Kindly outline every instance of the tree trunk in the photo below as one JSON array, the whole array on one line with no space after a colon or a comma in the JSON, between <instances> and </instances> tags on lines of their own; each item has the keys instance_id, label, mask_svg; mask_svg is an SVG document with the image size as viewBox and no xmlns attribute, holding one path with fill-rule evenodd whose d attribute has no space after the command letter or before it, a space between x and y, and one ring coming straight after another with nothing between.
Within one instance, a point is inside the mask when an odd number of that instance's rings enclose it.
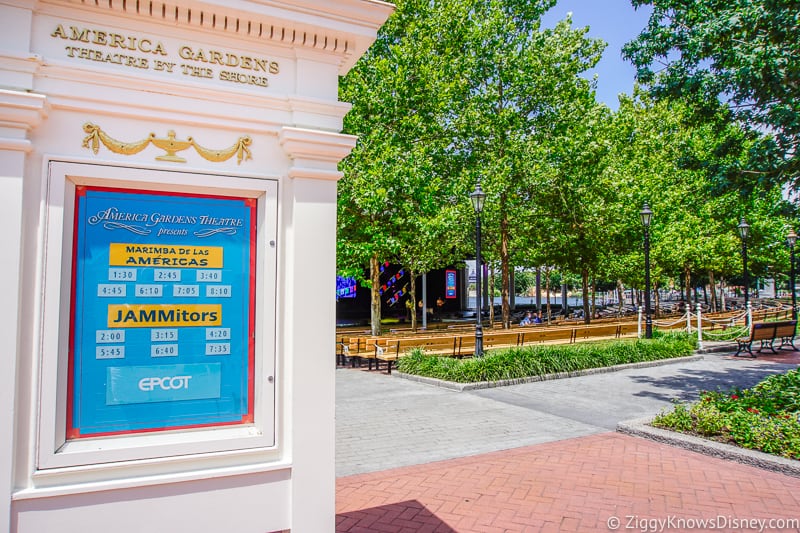
<instances>
[{"instance_id":1,"label":"tree trunk","mask_svg":"<svg viewBox=\"0 0 800 533\"><path fill-rule=\"evenodd\" d=\"M493 301L494 295L494 288L495 280L494 269L490 268L488 274L488 280L487 284L488 290L488 297L486 301L489 305L489 327L492 328L494 327L495 318L494 313L494 305Z\"/></svg>"},{"instance_id":2,"label":"tree trunk","mask_svg":"<svg viewBox=\"0 0 800 533\"><path fill-rule=\"evenodd\" d=\"M711 295L711 312L718 312L718 306L716 290L714 278L714 274L712 270L708 271L709 280L709 284Z\"/></svg>"},{"instance_id":3,"label":"tree trunk","mask_svg":"<svg viewBox=\"0 0 800 533\"><path fill-rule=\"evenodd\" d=\"M536 267L536 276L535 281L536 285L535 289L536 293L536 311L542 311L541 290L541 267Z\"/></svg>"},{"instance_id":4,"label":"tree trunk","mask_svg":"<svg viewBox=\"0 0 800 533\"><path fill-rule=\"evenodd\" d=\"M684 271L686 298L686 306L687 310L691 311L692 301L691 273L689 266L685 266Z\"/></svg>"},{"instance_id":5,"label":"tree trunk","mask_svg":"<svg viewBox=\"0 0 800 533\"><path fill-rule=\"evenodd\" d=\"M511 325L510 298L509 294L511 282L509 265L510 261L509 250L509 233L507 216L502 216L500 223L501 248L500 252L501 262L501 312L503 329L509 329ZM500 201L505 205L504 198Z\"/></svg>"},{"instance_id":6,"label":"tree trunk","mask_svg":"<svg viewBox=\"0 0 800 533\"><path fill-rule=\"evenodd\" d=\"M411 310L411 325L412 331L416 333L417 329L417 315L416 311L418 307L416 297L416 274L413 269L409 269L410 279L410 292L409 297L412 303ZM422 311L423 315L427 312L423 304Z\"/></svg>"},{"instance_id":7,"label":"tree trunk","mask_svg":"<svg viewBox=\"0 0 800 533\"><path fill-rule=\"evenodd\" d=\"M658 318L660 314L660 296L657 282L653 286L653 296L654 308L653 310L654 314L654 318Z\"/></svg>"},{"instance_id":8,"label":"tree trunk","mask_svg":"<svg viewBox=\"0 0 800 533\"><path fill-rule=\"evenodd\" d=\"M588 325L591 321L591 317L589 301L589 274L588 270L584 267L581 272L582 280L582 288L583 310L583 322Z\"/></svg>"},{"instance_id":9,"label":"tree trunk","mask_svg":"<svg viewBox=\"0 0 800 533\"><path fill-rule=\"evenodd\" d=\"M381 304L380 289L381 285L380 280L380 266L376 253L370 259L371 294L371 332L373 336L377 336L381 335Z\"/></svg>"},{"instance_id":10,"label":"tree trunk","mask_svg":"<svg viewBox=\"0 0 800 533\"><path fill-rule=\"evenodd\" d=\"M592 320L595 316L596 310L596 280L593 275L591 283L591 316Z\"/></svg>"},{"instance_id":11,"label":"tree trunk","mask_svg":"<svg viewBox=\"0 0 800 533\"><path fill-rule=\"evenodd\" d=\"M622 313L624 302L624 287L621 281L618 278L617 282L618 304L618 309L617 316L619 319L622 315Z\"/></svg>"},{"instance_id":12,"label":"tree trunk","mask_svg":"<svg viewBox=\"0 0 800 533\"><path fill-rule=\"evenodd\" d=\"M551 322L551 306L550 283L550 269L545 267L545 285L546 301L547 319L547 323L550 324Z\"/></svg>"}]
</instances>

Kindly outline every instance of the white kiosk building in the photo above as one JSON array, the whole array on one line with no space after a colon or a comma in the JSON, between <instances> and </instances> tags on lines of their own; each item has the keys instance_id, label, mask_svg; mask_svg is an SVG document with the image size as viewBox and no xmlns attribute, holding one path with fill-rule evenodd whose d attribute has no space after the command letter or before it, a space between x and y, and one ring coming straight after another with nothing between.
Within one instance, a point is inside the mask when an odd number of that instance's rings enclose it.
<instances>
[{"instance_id":1,"label":"white kiosk building","mask_svg":"<svg viewBox=\"0 0 800 533\"><path fill-rule=\"evenodd\" d=\"M171 531L257 533L278 531L317 532L334 531L334 304L337 163L353 148L356 138L339 133L349 105L338 101L338 80L371 44L393 6L376 0L0 0L0 289L4 302L0 315L0 531L32 533Z\"/></svg>"}]
</instances>

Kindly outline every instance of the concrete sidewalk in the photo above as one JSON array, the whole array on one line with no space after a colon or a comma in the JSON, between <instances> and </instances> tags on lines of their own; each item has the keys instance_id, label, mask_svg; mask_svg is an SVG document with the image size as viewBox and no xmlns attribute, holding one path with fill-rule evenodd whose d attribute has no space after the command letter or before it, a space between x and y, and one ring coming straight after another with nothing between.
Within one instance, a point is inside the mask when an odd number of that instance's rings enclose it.
<instances>
[{"instance_id":1,"label":"concrete sidewalk","mask_svg":"<svg viewBox=\"0 0 800 533\"><path fill-rule=\"evenodd\" d=\"M768 375L797 367L800 357L796 351L750 359L736 358L724 353L706 354L702 360L467 392L455 392L378 373L352 369L337 370L337 531L578 531L607 530L605 521L616 516L622 521L630 514L646 519L677 517L700 519L721 515L743 518L800 518L794 495L800 487L799 479L612 432L620 421L653 416L676 400L693 400L701 390L751 386ZM745 530L739 526L721 530Z\"/></svg>"}]
</instances>

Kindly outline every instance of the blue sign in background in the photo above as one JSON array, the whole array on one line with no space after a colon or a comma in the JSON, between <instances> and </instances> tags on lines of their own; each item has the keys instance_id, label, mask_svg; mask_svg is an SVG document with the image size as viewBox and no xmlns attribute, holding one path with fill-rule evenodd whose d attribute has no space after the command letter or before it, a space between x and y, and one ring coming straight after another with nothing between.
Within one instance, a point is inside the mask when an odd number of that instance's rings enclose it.
<instances>
[{"instance_id":1,"label":"blue sign in background","mask_svg":"<svg viewBox=\"0 0 800 533\"><path fill-rule=\"evenodd\" d=\"M253 353L251 323L254 283L251 270L254 252L255 200L251 199L85 187L76 189L76 235L73 272L72 333L70 360L70 394L68 438L252 421L252 381Z\"/></svg>"},{"instance_id":2,"label":"blue sign in background","mask_svg":"<svg viewBox=\"0 0 800 533\"><path fill-rule=\"evenodd\" d=\"M456 298L456 270L446 270L446 298Z\"/></svg>"}]
</instances>

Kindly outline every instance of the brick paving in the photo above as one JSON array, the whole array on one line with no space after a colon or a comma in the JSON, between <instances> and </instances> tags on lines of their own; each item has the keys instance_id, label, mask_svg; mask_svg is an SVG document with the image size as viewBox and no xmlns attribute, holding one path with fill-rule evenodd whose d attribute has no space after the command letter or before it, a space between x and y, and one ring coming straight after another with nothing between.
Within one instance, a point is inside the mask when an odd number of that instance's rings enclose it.
<instances>
[{"instance_id":1,"label":"brick paving","mask_svg":"<svg viewBox=\"0 0 800 533\"><path fill-rule=\"evenodd\" d=\"M337 447L336 532L449 532L468 533L576 531L800 531L800 479L610 431L618 421L655 413L675 399L692 401L698 390L750 386L770 374L783 372L800 364L800 352L787 351L751 358L734 358L730 353L708 354L705 360L657 368L632 370L467 393L455 393L386 376L347 371L337 376Z\"/></svg>"},{"instance_id":2,"label":"brick paving","mask_svg":"<svg viewBox=\"0 0 800 533\"><path fill-rule=\"evenodd\" d=\"M682 449L616 433L607 433L426 464L340 478L337 482L337 532L392 532L401 533L434 532L484 533L570 531L609 531L615 524L619 530L652 531L716 530L721 531L773 530L800 531L800 479L690 452ZM702 528L701 520L712 520Z\"/></svg>"}]
</instances>

